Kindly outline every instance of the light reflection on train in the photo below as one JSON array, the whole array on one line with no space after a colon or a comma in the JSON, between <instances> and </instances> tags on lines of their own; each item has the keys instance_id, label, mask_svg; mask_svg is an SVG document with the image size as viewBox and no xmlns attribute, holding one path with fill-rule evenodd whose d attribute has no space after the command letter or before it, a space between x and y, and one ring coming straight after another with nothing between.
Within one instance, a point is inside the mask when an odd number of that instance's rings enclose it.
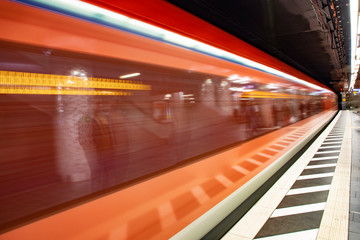
<instances>
[{"instance_id":1,"label":"light reflection on train","mask_svg":"<svg viewBox=\"0 0 360 240\"><path fill-rule=\"evenodd\" d=\"M116 186L123 186L132 181L157 172L189 163L197 157L230 145L237 144L304 119L322 111L335 108L337 102L331 92L316 92L312 89L280 81L270 85L256 76L249 74L227 76L145 63L101 56L4 41L0 41L0 132L0 152L2 168L0 175L0 225L5 226L22 218L75 199ZM20 199L26 199L30 204L24 204Z\"/></svg>"}]
</instances>

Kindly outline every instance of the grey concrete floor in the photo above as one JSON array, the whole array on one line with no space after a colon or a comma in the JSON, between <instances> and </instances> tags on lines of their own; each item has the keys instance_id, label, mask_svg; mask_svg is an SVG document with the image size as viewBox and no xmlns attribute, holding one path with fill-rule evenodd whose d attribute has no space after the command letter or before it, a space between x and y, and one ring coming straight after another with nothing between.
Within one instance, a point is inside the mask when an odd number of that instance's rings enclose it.
<instances>
[{"instance_id":1,"label":"grey concrete floor","mask_svg":"<svg viewBox=\"0 0 360 240\"><path fill-rule=\"evenodd\" d=\"M349 240L360 240L360 109L352 110L351 116L352 124L352 169L351 173L350 202L349 228Z\"/></svg>"}]
</instances>

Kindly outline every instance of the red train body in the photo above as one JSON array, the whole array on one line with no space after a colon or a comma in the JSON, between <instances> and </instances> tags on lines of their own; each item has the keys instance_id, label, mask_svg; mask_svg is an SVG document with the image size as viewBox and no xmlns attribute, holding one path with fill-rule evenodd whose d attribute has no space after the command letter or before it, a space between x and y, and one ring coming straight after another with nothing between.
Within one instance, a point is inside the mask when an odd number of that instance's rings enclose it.
<instances>
[{"instance_id":1,"label":"red train body","mask_svg":"<svg viewBox=\"0 0 360 240\"><path fill-rule=\"evenodd\" d=\"M303 79L304 84L268 72L157 40L102 24L11 1L1 1L0 34L0 149L1 162L0 181L0 224L4 230L0 239L15 239L25 235L30 239L46 238L51 232L60 239L69 238L87 239L103 237L115 239L169 238L251 179L271 162L254 171L245 170L238 176L233 175L235 185L223 186L206 179L230 164L214 158L214 153L236 146L248 147L244 155L256 149L254 139L272 133L281 136L286 126L299 124L336 109L337 103L336 95L310 78L204 22L162 1L142 1L145 6L157 6L158 15L151 17L151 8L137 8L138 1L123 1L106 6L128 15L165 28L246 57ZM223 38L215 39L205 30L197 34L190 23L210 29ZM168 9L180 16L179 20L173 20L165 27L172 14L159 14ZM65 224L65 233L55 229L59 223ZM203 182L201 190L191 185L198 181ZM197 193L198 200L188 193L188 188ZM75 226L67 221L73 218ZM97 217L100 222L95 226Z\"/></svg>"}]
</instances>

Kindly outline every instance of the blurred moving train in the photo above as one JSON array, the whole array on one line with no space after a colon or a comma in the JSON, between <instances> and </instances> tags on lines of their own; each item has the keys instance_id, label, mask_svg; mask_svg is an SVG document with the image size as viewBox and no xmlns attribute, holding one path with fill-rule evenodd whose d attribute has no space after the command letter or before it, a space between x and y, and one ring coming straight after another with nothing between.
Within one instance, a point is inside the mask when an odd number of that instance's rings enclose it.
<instances>
[{"instance_id":1,"label":"blurred moving train","mask_svg":"<svg viewBox=\"0 0 360 240\"><path fill-rule=\"evenodd\" d=\"M1 160L0 183L0 224L4 232L0 238L10 238L22 231L20 226L50 216L90 201L96 202L101 195L133 188L161 175L206 159L220 149L241 144L257 137L303 120L319 113L337 108L337 96L323 85L295 77L206 44L79 1L1 1L0 3L0 53L0 152ZM158 237L159 229L147 231L148 237ZM174 234L184 226L175 222L178 227L169 234ZM184 184L192 181L191 176L184 176ZM121 216L122 221L133 220L131 216ZM145 205L152 200L146 198L141 200ZM122 208L132 208L131 202ZM135 234L128 238L142 238ZM80 236L66 236L74 239Z\"/></svg>"}]
</instances>

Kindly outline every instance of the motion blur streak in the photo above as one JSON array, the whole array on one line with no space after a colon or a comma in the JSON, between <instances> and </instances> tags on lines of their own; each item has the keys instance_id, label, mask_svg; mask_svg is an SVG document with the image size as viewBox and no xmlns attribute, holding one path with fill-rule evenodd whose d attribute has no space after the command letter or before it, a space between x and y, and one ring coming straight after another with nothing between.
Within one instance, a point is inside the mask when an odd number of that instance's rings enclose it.
<instances>
[{"instance_id":1,"label":"motion blur streak","mask_svg":"<svg viewBox=\"0 0 360 240\"><path fill-rule=\"evenodd\" d=\"M295 81L289 78L304 79L302 75L289 76L259 63L255 66L235 61L237 54L217 56L187 46L149 36L150 27L143 33L143 24L135 31L105 24L102 17L92 18L79 17L74 10L45 9L44 1L0 1L0 106L0 213L1 239L168 239L206 213L210 212L229 196L243 189L242 199L256 190L248 184L252 180L259 186L258 178L272 166L282 166L281 157L313 134L334 115L337 108L337 96L323 86L312 81ZM198 45L224 54L228 52L194 40ZM203 24L204 29L209 26L193 17L193 22ZM164 8L169 3L160 3Z\"/></svg>"}]
</instances>

